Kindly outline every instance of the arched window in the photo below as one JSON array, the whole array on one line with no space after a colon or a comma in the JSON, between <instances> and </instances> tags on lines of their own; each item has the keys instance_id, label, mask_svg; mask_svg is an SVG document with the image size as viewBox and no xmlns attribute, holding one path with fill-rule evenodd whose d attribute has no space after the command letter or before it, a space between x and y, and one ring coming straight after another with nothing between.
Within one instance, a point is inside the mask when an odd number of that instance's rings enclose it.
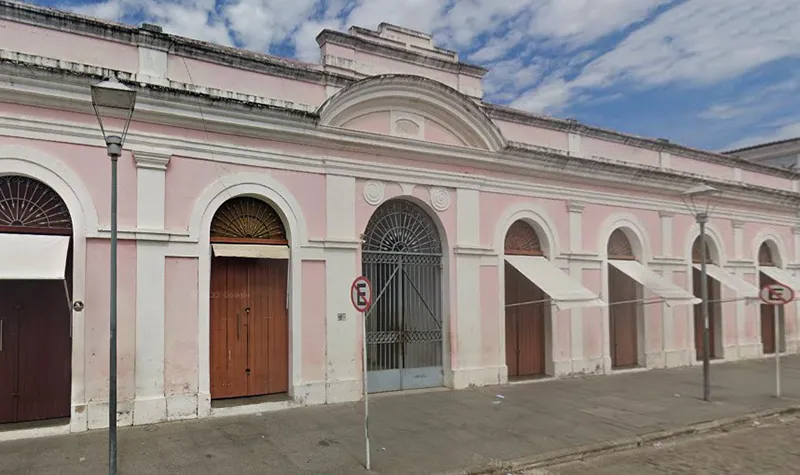
<instances>
[{"instance_id":1,"label":"arched window","mask_svg":"<svg viewBox=\"0 0 800 475\"><path fill-rule=\"evenodd\" d=\"M700 244L701 239L699 236L695 241L692 248L692 262L696 264L702 263L701 247ZM713 263L713 260L710 247L708 242L708 238L706 237L705 247L706 259L706 263L709 264Z\"/></svg>"},{"instance_id":2,"label":"arched window","mask_svg":"<svg viewBox=\"0 0 800 475\"><path fill-rule=\"evenodd\" d=\"M371 217L365 231L362 249L369 252L388 252L412 254L441 254L442 250L438 231L430 217L418 206L410 202L402 200L392 200L381 205Z\"/></svg>"},{"instance_id":3,"label":"arched window","mask_svg":"<svg viewBox=\"0 0 800 475\"><path fill-rule=\"evenodd\" d=\"M51 187L37 180L23 176L9 175L0 177L0 232L18 232L71 234L72 228L72 222L70 214L64 201Z\"/></svg>"},{"instance_id":4,"label":"arched window","mask_svg":"<svg viewBox=\"0 0 800 475\"><path fill-rule=\"evenodd\" d=\"M635 260L635 256L630 242L623 230L617 229L610 235L607 247L608 259L620 259Z\"/></svg>"},{"instance_id":5,"label":"arched window","mask_svg":"<svg viewBox=\"0 0 800 475\"><path fill-rule=\"evenodd\" d=\"M505 254L512 255L534 255L539 256L543 255L540 241L538 236L533 227L524 221L518 220L511 225L505 236L504 249Z\"/></svg>"},{"instance_id":6,"label":"arched window","mask_svg":"<svg viewBox=\"0 0 800 475\"><path fill-rule=\"evenodd\" d=\"M227 201L217 210L211 223L210 236L212 241L245 242L257 243L286 244L287 240L286 230L280 215L267 203L259 199L251 197L236 197Z\"/></svg>"}]
</instances>

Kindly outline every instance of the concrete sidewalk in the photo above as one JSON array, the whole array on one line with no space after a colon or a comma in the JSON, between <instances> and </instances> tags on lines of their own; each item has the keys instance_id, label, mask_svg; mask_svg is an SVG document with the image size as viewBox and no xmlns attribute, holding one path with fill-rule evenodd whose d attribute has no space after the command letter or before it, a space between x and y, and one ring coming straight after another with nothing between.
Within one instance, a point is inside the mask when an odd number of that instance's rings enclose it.
<instances>
[{"instance_id":1,"label":"concrete sidewalk","mask_svg":"<svg viewBox=\"0 0 800 475\"><path fill-rule=\"evenodd\" d=\"M702 377L700 367L585 377L462 391L437 390L423 393L371 396L370 411L373 472L399 474L426 474L462 469L476 469L556 450L562 450L766 410L792 406L800 401L800 356L782 357L783 400L774 399L774 361L770 359L712 365L712 404L700 401ZM364 449L362 404L355 403L280 411L258 415L180 422L120 429L120 474L363 474ZM107 474L107 432L95 431L82 434L0 443L0 474Z\"/></svg>"}]
</instances>

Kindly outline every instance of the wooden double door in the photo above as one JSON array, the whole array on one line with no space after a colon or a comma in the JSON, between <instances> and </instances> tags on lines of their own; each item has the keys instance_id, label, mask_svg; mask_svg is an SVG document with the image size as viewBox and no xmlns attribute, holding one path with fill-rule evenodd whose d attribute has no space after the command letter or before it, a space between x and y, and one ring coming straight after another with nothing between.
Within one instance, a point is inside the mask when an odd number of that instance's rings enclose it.
<instances>
[{"instance_id":1,"label":"wooden double door","mask_svg":"<svg viewBox=\"0 0 800 475\"><path fill-rule=\"evenodd\" d=\"M626 368L638 366L638 305L638 283L624 273L610 264L608 268L609 294L609 316L610 348L613 368Z\"/></svg>"},{"instance_id":2,"label":"wooden double door","mask_svg":"<svg viewBox=\"0 0 800 475\"><path fill-rule=\"evenodd\" d=\"M71 353L70 312L66 301L64 281L22 281L8 280L0 282L0 423L24 422L65 417L70 416L71 373Z\"/></svg>"},{"instance_id":3,"label":"wooden double door","mask_svg":"<svg viewBox=\"0 0 800 475\"><path fill-rule=\"evenodd\" d=\"M288 391L288 338L287 283L288 260L214 257L212 261L210 294L211 399L221 399L283 393Z\"/></svg>"},{"instance_id":4,"label":"wooden double door","mask_svg":"<svg viewBox=\"0 0 800 475\"><path fill-rule=\"evenodd\" d=\"M717 325L720 294L720 290L718 282L710 276L707 276L708 308L710 342L709 355L710 358L717 358L716 343ZM694 305L694 331L696 354L696 359L700 361L703 357L704 351L703 339L705 324L702 309L702 303ZM693 292L696 297L702 298L701 285L702 274L700 269L693 268Z\"/></svg>"},{"instance_id":5,"label":"wooden double door","mask_svg":"<svg viewBox=\"0 0 800 475\"><path fill-rule=\"evenodd\" d=\"M546 304L541 301L547 298L545 293L538 287L532 283L510 264L505 263L505 301L506 305L528 302L541 302L537 303L506 307L505 311L506 323L506 360L509 378L543 375L546 373L545 356L546 328L545 324L546 312Z\"/></svg>"},{"instance_id":6,"label":"wooden double door","mask_svg":"<svg viewBox=\"0 0 800 475\"><path fill-rule=\"evenodd\" d=\"M775 321L777 317L777 310L776 306L767 304L760 304L760 310L761 330L762 348L763 354L774 354L776 350L776 343L779 341L775 331ZM762 272L759 272L759 288L763 288L763 286L777 283L771 278ZM783 345L781 345L781 351L784 350Z\"/></svg>"}]
</instances>

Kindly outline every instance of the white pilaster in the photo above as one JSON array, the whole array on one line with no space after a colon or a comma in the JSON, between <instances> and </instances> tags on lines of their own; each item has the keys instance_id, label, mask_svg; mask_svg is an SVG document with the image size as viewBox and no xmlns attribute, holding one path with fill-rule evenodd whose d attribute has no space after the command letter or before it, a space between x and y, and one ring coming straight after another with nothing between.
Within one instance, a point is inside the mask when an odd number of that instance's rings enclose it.
<instances>
[{"instance_id":1,"label":"white pilaster","mask_svg":"<svg viewBox=\"0 0 800 475\"><path fill-rule=\"evenodd\" d=\"M139 46L138 49L139 61L137 74L137 78L141 81L145 81L160 85L169 86L169 80L167 79L168 67L168 55L166 51L155 49L149 47Z\"/></svg>"},{"instance_id":2,"label":"white pilaster","mask_svg":"<svg viewBox=\"0 0 800 475\"><path fill-rule=\"evenodd\" d=\"M326 336L327 346L324 397L326 403L336 403L361 399L362 386L361 365L362 317L353 309L350 299L350 284L355 277L362 273L357 258L357 252L360 247L356 232L355 210L356 206L356 178L336 175L327 175L326 182L327 239L331 246L325 249L326 271ZM310 402L321 397L318 391L310 388ZM341 313L345 314L344 321L338 318Z\"/></svg>"},{"instance_id":3,"label":"white pilaster","mask_svg":"<svg viewBox=\"0 0 800 475\"><path fill-rule=\"evenodd\" d=\"M735 260L739 260L743 259L743 222L739 220L732 220L731 222L733 230L734 246L734 256Z\"/></svg>"},{"instance_id":4,"label":"white pilaster","mask_svg":"<svg viewBox=\"0 0 800 475\"><path fill-rule=\"evenodd\" d=\"M659 214L660 218L662 245L660 252L663 257L673 257L673 221L674 213L665 211L660 211Z\"/></svg>"},{"instance_id":5,"label":"white pilaster","mask_svg":"<svg viewBox=\"0 0 800 475\"><path fill-rule=\"evenodd\" d=\"M662 350L665 355L664 365L669 366L669 354L674 351L681 349L675 348L674 323L674 318L673 309L665 304L657 304L661 306L662 316ZM660 218L661 238L662 245L660 252L663 257L673 257L673 221L674 213L663 211L659 211ZM662 270L662 275L667 281L672 282L672 269L666 266Z\"/></svg>"},{"instance_id":6,"label":"white pilaster","mask_svg":"<svg viewBox=\"0 0 800 475\"><path fill-rule=\"evenodd\" d=\"M139 241L137 245L135 380L135 398L133 410L133 423L137 425L166 421L166 401L164 397L165 313L164 278L165 246L163 242L149 241ZM148 231L164 230L165 202L165 176L170 157L168 152L155 150L133 150L137 171L137 230Z\"/></svg>"},{"instance_id":7,"label":"white pilaster","mask_svg":"<svg viewBox=\"0 0 800 475\"><path fill-rule=\"evenodd\" d=\"M568 151L570 156L574 156L581 157L581 135L576 133L568 133L568 146L569 150Z\"/></svg>"},{"instance_id":8,"label":"white pilaster","mask_svg":"<svg viewBox=\"0 0 800 475\"><path fill-rule=\"evenodd\" d=\"M484 365L481 348L480 275L481 256L470 251L480 245L479 198L479 191L474 189L456 189L456 216L457 240L454 252L456 273L456 331L453 337L456 341L457 355L452 368L452 378L448 383L457 389L467 387L471 384L483 385L488 383L481 380L487 373L480 370ZM494 375L493 381L497 381L498 376Z\"/></svg>"},{"instance_id":9,"label":"white pilaster","mask_svg":"<svg viewBox=\"0 0 800 475\"><path fill-rule=\"evenodd\" d=\"M570 325L571 330L570 343L570 353L572 361L571 372L584 372L592 370L584 363L583 314L582 308L575 308L570 310ZM571 201L567 203L567 208L569 220L569 233L570 241L569 245L570 253L581 253L583 240L582 229L582 217L585 206L582 202ZM577 282L582 282L583 272L583 261L574 259L569 261L569 267L568 272Z\"/></svg>"}]
</instances>

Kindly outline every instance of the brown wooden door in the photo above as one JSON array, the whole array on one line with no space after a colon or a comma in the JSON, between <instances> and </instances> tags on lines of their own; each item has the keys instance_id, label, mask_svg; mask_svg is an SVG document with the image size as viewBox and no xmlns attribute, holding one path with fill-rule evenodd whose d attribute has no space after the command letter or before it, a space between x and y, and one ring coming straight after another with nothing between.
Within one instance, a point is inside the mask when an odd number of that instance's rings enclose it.
<instances>
[{"instance_id":1,"label":"brown wooden door","mask_svg":"<svg viewBox=\"0 0 800 475\"><path fill-rule=\"evenodd\" d=\"M510 307L506 307L506 358L509 377L545 375L545 303L537 303ZM505 269L505 283L506 305L510 304L544 300L546 297L542 290L533 284L511 265L506 262Z\"/></svg>"},{"instance_id":2,"label":"brown wooden door","mask_svg":"<svg viewBox=\"0 0 800 475\"><path fill-rule=\"evenodd\" d=\"M288 388L288 313L286 308L288 260L221 258L212 259L211 297L211 399L233 398L286 392Z\"/></svg>"},{"instance_id":3,"label":"brown wooden door","mask_svg":"<svg viewBox=\"0 0 800 475\"><path fill-rule=\"evenodd\" d=\"M716 315L718 306L716 302L719 298L717 282L711 276L707 276L709 324L710 343L709 354L710 358L716 358ZM694 331L696 354L696 359L701 360L703 356L703 334L705 325L702 310L702 303L694 305ZM696 297L702 298L701 285L701 271L695 268L693 270L693 292Z\"/></svg>"},{"instance_id":4,"label":"brown wooden door","mask_svg":"<svg viewBox=\"0 0 800 475\"><path fill-rule=\"evenodd\" d=\"M763 352L765 354L775 354L776 340L774 329L776 316L776 309L774 305L762 304L760 307L761 333ZM759 272L759 287L775 283L775 281L762 272Z\"/></svg>"},{"instance_id":5,"label":"brown wooden door","mask_svg":"<svg viewBox=\"0 0 800 475\"><path fill-rule=\"evenodd\" d=\"M2 304L0 318L3 322L3 346L0 358L0 422L19 422L68 417L70 413L71 362L70 314L66 299L63 281L7 281L0 283Z\"/></svg>"},{"instance_id":6,"label":"brown wooden door","mask_svg":"<svg viewBox=\"0 0 800 475\"><path fill-rule=\"evenodd\" d=\"M612 366L616 368L632 367L638 365L638 333L637 310L637 283L625 274L609 264L608 268L609 288L609 309L610 343Z\"/></svg>"}]
</instances>

